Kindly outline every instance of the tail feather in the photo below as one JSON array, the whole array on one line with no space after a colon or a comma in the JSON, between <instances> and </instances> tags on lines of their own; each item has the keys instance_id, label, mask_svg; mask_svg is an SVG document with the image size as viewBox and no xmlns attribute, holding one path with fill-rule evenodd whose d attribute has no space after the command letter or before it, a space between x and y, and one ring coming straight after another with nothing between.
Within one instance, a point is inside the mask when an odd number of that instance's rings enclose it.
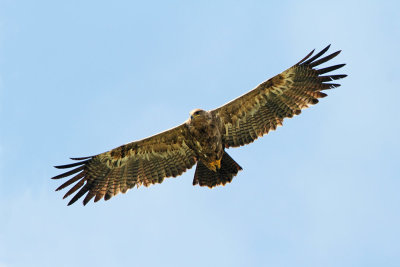
<instances>
[{"instance_id":1,"label":"tail feather","mask_svg":"<svg viewBox=\"0 0 400 267\"><path fill-rule=\"evenodd\" d=\"M218 185L224 185L231 182L234 176L236 176L239 171L242 170L241 166L237 163L236 163L225 151L221 161L221 168L215 172L209 169L200 161L198 162L194 176L193 185L199 184L201 186L207 186L211 188Z\"/></svg>"}]
</instances>

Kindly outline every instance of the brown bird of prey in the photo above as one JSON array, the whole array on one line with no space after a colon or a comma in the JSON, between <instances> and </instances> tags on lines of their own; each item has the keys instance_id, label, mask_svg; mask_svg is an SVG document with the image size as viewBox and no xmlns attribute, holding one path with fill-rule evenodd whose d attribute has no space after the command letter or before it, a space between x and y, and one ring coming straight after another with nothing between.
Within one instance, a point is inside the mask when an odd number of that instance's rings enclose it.
<instances>
[{"instance_id":1,"label":"brown bird of prey","mask_svg":"<svg viewBox=\"0 0 400 267\"><path fill-rule=\"evenodd\" d=\"M337 75L327 74L346 65L340 64L323 68L316 68L338 55L340 50L324 57L320 57L331 47L329 46L313 56L314 50L298 63L281 73L262 83L252 90L230 102L216 109L208 111L197 109L191 111L189 119L182 124L176 127L144 139L126 144L106 152L91 157L70 158L79 162L55 167L60 169L75 168L51 179L58 179L75 175L55 190L60 190L75 183L64 196L65 198L77 192L67 205L71 205L86 194L82 202L85 206L93 197L95 203L103 197L106 201L120 192L126 193L128 189L136 186L160 183L167 177L177 177L197 163L193 181L193 185L213 187L231 182L233 177L243 168L226 153L225 148L236 147L251 143L258 138L282 125L283 118L290 118L301 113L301 110L311 105L318 103L319 99L328 95L321 91L341 86L330 82L348 76L341 74Z\"/></svg>"}]
</instances>

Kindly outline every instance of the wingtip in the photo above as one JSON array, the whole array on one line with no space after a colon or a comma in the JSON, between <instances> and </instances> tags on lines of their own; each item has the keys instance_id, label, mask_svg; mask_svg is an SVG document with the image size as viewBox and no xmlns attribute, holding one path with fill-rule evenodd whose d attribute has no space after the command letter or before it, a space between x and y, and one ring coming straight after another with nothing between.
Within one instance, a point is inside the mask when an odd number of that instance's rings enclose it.
<instances>
[{"instance_id":1,"label":"wingtip","mask_svg":"<svg viewBox=\"0 0 400 267\"><path fill-rule=\"evenodd\" d=\"M76 200L75 199L71 199L68 203L67 206L70 206L76 202Z\"/></svg>"}]
</instances>

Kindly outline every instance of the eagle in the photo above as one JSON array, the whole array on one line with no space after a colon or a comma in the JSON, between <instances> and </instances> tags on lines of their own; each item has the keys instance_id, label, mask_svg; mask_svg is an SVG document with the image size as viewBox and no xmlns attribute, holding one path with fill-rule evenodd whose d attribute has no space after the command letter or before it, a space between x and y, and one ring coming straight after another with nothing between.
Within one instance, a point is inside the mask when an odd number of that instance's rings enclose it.
<instances>
[{"instance_id":1,"label":"eagle","mask_svg":"<svg viewBox=\"0 0 400 267\"><path fill-rule=\"evenodd\" d=\"M345 78L346 74L327 74L344 66L344 63L322 68L316 68L337 56L340 50L323 57L330 47L329 45L314 56L314 50L296 64L279 74L263 82L252 90L241 96L214 110L195 109L191 111L189 119L178 126L144 139L128 143L103 153L88 157L70 158L78 162L54 167L60 169L73 169L52 178L57 179L73 176L55 190L58 191L67 187L73 185L65 194L64 198L74 194L68 205L72 204L85 195L83 202L85 206L92 198L96 202L103 198L107 200L121 192L125 193L135 186L147 186L163 182L164 178L171 177L176 177L197 164L192 185L206 186L210 188L230 183L242 168L238 163L229 156L225 149L242 146L251 143L258 138L282 125L283 120L300 114L302 110L319 102L319 98L328 96L323 91L341 86L331 81Z\"/></svg>"}]
</instances>

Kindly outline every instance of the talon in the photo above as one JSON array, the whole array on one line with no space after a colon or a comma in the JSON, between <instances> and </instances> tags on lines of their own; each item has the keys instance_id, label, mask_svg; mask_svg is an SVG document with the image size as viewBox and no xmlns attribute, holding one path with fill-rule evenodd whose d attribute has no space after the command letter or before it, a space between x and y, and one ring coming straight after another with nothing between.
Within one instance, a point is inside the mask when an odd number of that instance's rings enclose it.
<instances>
[{"instance_id":1,"label":"talon","mask_svg":"<svg viewBox=\"0 0 400 267\"><path fill-rule=\"evenodd\" d=\"M216 171L221 168L221 159L214 161L210 163L210 169L214 171Z\"/></svg>"}]
</instances>

